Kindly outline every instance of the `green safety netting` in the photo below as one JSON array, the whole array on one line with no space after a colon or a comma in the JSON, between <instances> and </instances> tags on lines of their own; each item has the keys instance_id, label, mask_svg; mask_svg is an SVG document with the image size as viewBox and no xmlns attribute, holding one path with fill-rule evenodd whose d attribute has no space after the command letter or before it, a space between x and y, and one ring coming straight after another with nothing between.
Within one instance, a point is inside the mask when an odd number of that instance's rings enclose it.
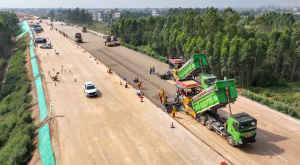
<instances>
[{"instance_id":1,"label":"green safety netting","mask_svg":"<svg viewBox=\"0 0 300 165\"><path fill-rule=\"evenodd\" d=\"M55 165L55 161L54 156L52 150L50 135L49 123L48 125L48 123L46 124L38 130L39 134L39 153L41 158L42 164L43 165Z\"/></svg>"},{"instance_id":2,"label":"green safety netting","mask_svg":"<svg viewBox=\"0 0 300 165\"><path fill-rule=\"evenodd\" d=\"M38 66L35 58L34 57L31 61L32 68L33 72L33 76L35 77L38 76L39 72Z\"/></svg>"},{"instance_id":3,"label":"green safety netting","mask_svg":"<svg viewBox=\"0 0 300 165\"><path fill-rule=\"evenodd\" d=\"M22 29L22 33L16 37L19 38L20 37L30 30L30 26L29 28L28 23L29 22L25 21L24 22L20 24L20 26Z\"/></svg>"},{"instance_id":4,"label":"green safety netting","mask_svg":"<svg viewBox=\"0 0 300 165\"><path fill-rule=\"evenodd\" d=\"M35 79L35 83L37 91L38 99L38 103L40 110L40 121L42 122L47 116L47 108L46 104L45 97L43 90L41 78L39 77Z\"/></svg>"},{"instance_id":5,"label":"green safety netting","mask_svg":"<svg viewBox=\"0 0 300 165\"><path fill-rule=\"evenodd\" d=\"M39 129L39 151L42 163L42 165L55 165L55 161L54 156L52 151L50 135L50 131L48 123L43 126L43 127ZM38 103L40 111L40 121L42 122L47 116L47 109L44 92L43 91L42 82L40 77L35 78L35 83L37 91L38 99ZM26 20L20 26L23 30L21 34L18 37L18 38L25 34L28 30L31 38L30 45L30 54L33 59L31 61L33 71L33 75L34 77L38 76L39 72L38 66L35 57L33 42L33 36L31 31Z\"/></svg>"},{"instance_id":6,"label":"green safety netting","mask_svg":"<svg viewBox=\"0 0 300 165\"><path fill-rule=\"evenodd\" d=\"M31 58L35 57L34 48L34 46L30 46L30 52Z\"/></svg>"}]
</instances>

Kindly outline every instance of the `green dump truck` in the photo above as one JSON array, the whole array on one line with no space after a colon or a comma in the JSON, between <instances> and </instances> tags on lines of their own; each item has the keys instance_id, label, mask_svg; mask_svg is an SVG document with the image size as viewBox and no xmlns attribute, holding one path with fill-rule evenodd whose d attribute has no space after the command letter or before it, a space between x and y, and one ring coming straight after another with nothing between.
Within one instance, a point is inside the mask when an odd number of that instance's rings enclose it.
<instances>
[{"instance_id":1,"label":"green dump truck","mask_svg":"<svg viewBox=\"0 0 300 165\"><path fill-rule=\"evenodd\" d=\"M157 73L157 76L161 78L162 79L172 79L176 81L179 80L186 78L196 77L202 70L206 65L207 67L207 62L205 58L205 54L194 54L187 62L184 58L178 57L170 57L169 60L169 71L166 72L168 73L162 74Z\"/></svg>"},{"instance_id":2,"label":"green dump truck","mask_svg":"<svg viewBox=\"0 0 300 165\"><path fill-rule=\"evenodd\" d=\"M177 110L183 111L192 116L208 129L214 131L221 136L227 139L228 144L232 146L236 146L247 145L256 141L256 127L257 123L256 119L252 117L246 113L240 113L232 115L230 111L230 116L226 118L221 118L217 112L218 108L223 107L229 104L230 109L230 103L234 103L238 97L233 79L227 80L218 80L215 76L209 75L205 75L198 79L185 79L177 81L176 88L177 86L177 93L175 99L168 103L165 100L162 104L163 108L167 111L171 111L173 106L175 106Z\"/></svg>"}]
</instances>

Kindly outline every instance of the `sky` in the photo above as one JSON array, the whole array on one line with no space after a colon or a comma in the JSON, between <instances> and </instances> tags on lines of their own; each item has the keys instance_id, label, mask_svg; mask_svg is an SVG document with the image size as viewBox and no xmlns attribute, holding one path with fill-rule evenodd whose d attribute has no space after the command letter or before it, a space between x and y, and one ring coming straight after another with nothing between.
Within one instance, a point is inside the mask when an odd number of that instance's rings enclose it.
<instances>
[{"instance_id":1,"label":"sky","mask_svg":"<svg viewBox=\"0 0 300 165\"><path fill-rule=\"evenodd\" d=\"M0 7L17 8L47 8L49 7L56 8L60 7L65 8L73 8L77 7L82 8L148 8L146 7L153 8L163 8L168 7L173 8L178 7L187 8L191 7L193 8L197 7L204 8L213 6L214 7L238 7L236 6L243 7L257 7L261 5L275 5L296 6L300 6L300 0L47 0L49 1L43 0L32 1L20 0L1 0Z\"/></svg>"}]
</instances>

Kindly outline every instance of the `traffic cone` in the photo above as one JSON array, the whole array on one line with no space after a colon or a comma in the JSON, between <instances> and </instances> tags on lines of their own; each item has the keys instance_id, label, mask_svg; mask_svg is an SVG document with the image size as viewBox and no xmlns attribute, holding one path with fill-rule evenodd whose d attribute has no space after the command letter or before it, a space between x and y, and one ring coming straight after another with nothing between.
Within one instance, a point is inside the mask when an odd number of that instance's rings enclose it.
<instances>
[{"instance_id":1,"label":"traffic cone","mask_svg":"<svg viewBox=\"0 0 300 165\"><path fill-rule=\"evenodd\" d=\"M170 128L175 128L173 124L173 121L172 124Z\"/></svg>"},{"instance_id":2,"label":"traffic cone","mask_svg":"<svg viewBox=\"0 0 300 165\"><path fill-rule=\"evenodd\" d=\"M97 63L98 65L98 60Z\"/></svg>"},{"instance_id":3,"label":"traffic cone","mask_svg":"<svg viewBox=\"0 0 300 165\"><path fill-rule=\"evenodd\" d=\"M141 101L139 102L143 102L143 101L141 96Z\"/></svg>"},{"instance_id":4,"label":"traffic cone","mask_svg":"<svg viewBox=\"0 0 300 165\"><path fill-rule=\"evenodd\" d=\"M70 74L71 72L71 70L69 69Z\"/></svg>"},{"instance_id":5,"label":"traffic cone","mask_svg":"<svg viewBox=\"0 0 300 165\"><path fill-rule=\"evenodd\" d=\"M56 53L56 50L55 51Z\"/></svg>"},{"instance_id":6,"label":"traffic cone","mask_svg":"<svg viewBox=\"0 0 300 165\"><path fill-rule=\"evenodd\" d=\"M75 77L75 81L76 83L76 79Z\"/></svg>"},{"instance_id":7,"label":"traffic cone","mask_svg":"<svg viewBox=\"0 0 300 165\"><path fill-rule=\"evenodd\" d=\"M63 69L63 64L62 67Z\"/></svg>"},{"instance_id":8,"label":"traffic cone","mask_svg":"<svg viewBox=\"0 0 300 165\"><path fill-rule=\"evenodd\" d=\"M53 67L53 71L56 71L54 69Z\"/></svg>"},{"instance_id":9,"label":"traffic cone","mask_svg":"<svg viewBox=\"0 0 300 165\"><path fill-rule=\"evenodd\" d=\"M91 59L91 54L90 57Z\"/></svg>"},{"instance_id":10,"label":"traffic cone","mask_svg":"<svg viewBox=\"0 0 300 165\"><path fill-rule=\"evenodd\" d=\"M122 81L120 79L120 85L122 85Z\"/></svg>"}]
</instances>

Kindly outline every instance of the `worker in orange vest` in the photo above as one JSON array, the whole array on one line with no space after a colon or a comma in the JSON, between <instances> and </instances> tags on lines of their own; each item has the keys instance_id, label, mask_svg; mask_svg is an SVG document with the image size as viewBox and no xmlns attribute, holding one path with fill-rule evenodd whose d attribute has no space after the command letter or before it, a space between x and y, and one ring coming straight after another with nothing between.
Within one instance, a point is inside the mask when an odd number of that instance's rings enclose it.
<instances>
[{"instance_id":1,"label":"worker in orange vest","mask_svg":"<svg viewBox=\"0 0 300 165\"><path fill-rule=\"evenodd\" d=\"M162 95L160 91L159 92L159 97L161 103L162 101Z\"/></svg>"},{"instance_id":2,"label":"worker in orange vest","mask_svg":"<svg viewBox=\"0 0 300 165\"><path fill-rule=\"evenodd\" d=\"M160 88L162 92L162 96L164 97L164 89L162 87Z\"/></svg>"}]
</instances>

